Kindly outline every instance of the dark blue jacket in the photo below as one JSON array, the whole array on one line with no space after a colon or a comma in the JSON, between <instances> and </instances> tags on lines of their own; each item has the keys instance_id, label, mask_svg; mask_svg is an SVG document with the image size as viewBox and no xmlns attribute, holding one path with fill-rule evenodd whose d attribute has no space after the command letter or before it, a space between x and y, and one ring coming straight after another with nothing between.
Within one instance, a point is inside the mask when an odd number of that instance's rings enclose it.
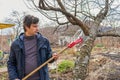
<instances>
[{"instance_id":1,"label":"dark blue jacket","mask_svg":"<svg viewBox=\"0 0 120 80\"><path fill-rule=\"evenodd\" d=\"M7 65L8 69L9 77L10 80L14 80L16 78L22 79L25 75L25 53L24 42L23 38L24 40L24 34L22 34L18 37L20 38L18 38L12 43L10 53L9 59ZM37 61L38 65L38 66L45 62L47 60L51 57L52 57L52 51L50 46L49 41L40 34L38 32L37 37L37 52L38 58L37 56L38 62ZM48 66L47 65L45 66L39 70L40 75L40 79L38 80L49 80L48 70ZM33 44L32 42L31 44Z\"/></svg>"}]
</instances>

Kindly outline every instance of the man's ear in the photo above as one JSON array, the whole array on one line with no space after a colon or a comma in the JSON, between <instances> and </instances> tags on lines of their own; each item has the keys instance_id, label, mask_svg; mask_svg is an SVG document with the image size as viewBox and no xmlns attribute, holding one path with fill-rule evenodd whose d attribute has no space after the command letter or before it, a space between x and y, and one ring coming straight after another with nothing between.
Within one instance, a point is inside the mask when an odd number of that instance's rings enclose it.
<instances>
[{"instance_id":1,"label":"man's ear","mask_svg":"<svg viewBox=\"0 0 120 80\"><path fill-rule=\"evenodd\" d=\"M25 26L25 27L26 32L29 28L28 26Z\"/></svg>"}]
</instances>

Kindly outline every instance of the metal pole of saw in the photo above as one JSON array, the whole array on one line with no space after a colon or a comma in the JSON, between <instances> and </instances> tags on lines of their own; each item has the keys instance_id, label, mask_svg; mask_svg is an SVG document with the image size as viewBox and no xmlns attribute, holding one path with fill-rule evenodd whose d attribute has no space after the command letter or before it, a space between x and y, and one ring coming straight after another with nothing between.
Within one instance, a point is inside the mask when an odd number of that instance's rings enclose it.
<instances>
[{"instance_id":1,"label":"metal pole of saw","mask_svg":"<svg viewBox=\"0 0 120 80\"><path fill-rule=\"evenodd\" d=\"M34 70L23 78L22 80L25 80L32 75L39 70L44 66L54 59L54 57L52 57L49 59L41 65ZM68 45L68 46L64 48L64 49L57 53L57 54L61 54L62 53L69 48L71 48L76 45L76 44L81 43L83 42L83 38L80 37L80 38L74 41L69 44Z\"/></svg>"}]
</instances>

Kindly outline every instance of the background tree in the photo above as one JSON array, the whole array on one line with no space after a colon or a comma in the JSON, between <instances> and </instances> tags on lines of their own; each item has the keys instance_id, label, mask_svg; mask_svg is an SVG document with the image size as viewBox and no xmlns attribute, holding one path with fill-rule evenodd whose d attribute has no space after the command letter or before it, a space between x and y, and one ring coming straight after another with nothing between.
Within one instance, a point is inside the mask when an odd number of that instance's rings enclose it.
<instances>
[{"instance_id":1,"label":"background tree","mask_svg":"<svg viewBox=\"0 0 120 80\"><path fill-rule=\"evenodd\" d=\"M78 55L76 56L75 67L73 71L74 75L74 80L85 80L85 79L87 75L87 69L89 62L90 57L90 53L93 47L94 42L96 38L96 37L107 36L120 36L120 34L115 33L103 33L98 31L99 27L102 22L107 22L107 20L120 20L120 18L118 17L120 14L120 3L119 5L120 1L116 0L28 0L24 3L30 8L35 9L41 13L42 14L49 19L59 24L57 25L64 25L69 24L78 25L83 31L86 36L88 36L87 40L84 43L80 50ZM88 21L92 21L92 24L89 24Z\"/></svg>"},{"instance_id":2,"label":"background tree","mask_svg":"<svg viewBox=\"0 0 120 80\"><path fill-rule=\"evenodd\" d=\"M13 35L14 35L13 38L15 38L20 34L23 29L22 25L23 19L24 15L25 17L26 12L23 12L21 13L17 11L12 11L12 12L9 17L8 16L5 20L5 22L16 24L15 25L12 29Z\"/></svg>"}]
</instances>

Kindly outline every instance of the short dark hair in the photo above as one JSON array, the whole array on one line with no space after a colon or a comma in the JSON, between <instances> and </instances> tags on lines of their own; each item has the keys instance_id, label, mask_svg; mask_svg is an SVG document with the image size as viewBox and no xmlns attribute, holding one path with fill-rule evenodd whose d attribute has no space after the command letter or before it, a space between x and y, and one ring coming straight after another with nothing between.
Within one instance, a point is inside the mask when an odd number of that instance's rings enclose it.
<instances>
[{"instance_id":1,"label":"short dark hair","mask_svg":"<svg viewBox=\"0 0 120 80\"><path fill-rule=\"evenodd\" d=\"M25 26L26 26L30 28L30 25L33 24L37 24L39 21L40 20L36 17L32 15L26 15L23 20L23 25L24 31L26 31Z\"/></svg>"}]
</instances>

